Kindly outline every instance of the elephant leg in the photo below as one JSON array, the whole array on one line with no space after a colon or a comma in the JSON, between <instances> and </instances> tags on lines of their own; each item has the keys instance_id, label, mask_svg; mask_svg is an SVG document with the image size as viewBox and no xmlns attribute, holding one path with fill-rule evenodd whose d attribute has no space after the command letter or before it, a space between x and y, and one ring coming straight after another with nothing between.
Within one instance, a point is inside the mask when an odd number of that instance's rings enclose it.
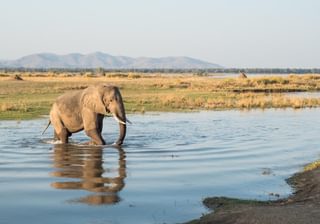
<instances>
[{"instance_id":1,"label":"elephant leg","mask_svg":"<svg viewBox=\"0 0 320 224\"><path fill-rule=\"evenodd\" d=\"M84 109L83 112L83 121L85 133L90 137L93 144L100 145L105 145L105 142L101 135L103 115L95 114L97 113L92 113L92 111Z\"/></svg>"},{"instance_id":2,"label":"elephant leg","mask_svg":"<svg viewBox=\"0 0 320 224\"><path fill-rule=\"evenodd\" d=\"M90 130L85 130L85 132L87 135L88 136L92 139L92 143L96 145L104 145L106 144L104 140L101 135L97 129L92 129Z\"/></svg>"},{"instance_id":3,"label":"elephant leg","mask_svg":"<svg viewBox=\"0 0 320 224\"><path fill-rule=\"evenodd\" d=\"M56 131L54 129L54 140L60 140L58 135Z\"/></svg>"},{"instance_id":4,"label":"elephant leg","mask_svg":"<svg viewBox=\"0 0 320 224\"><path fill-rule=\"evenodd\" d=\"M68 143L68 137L69 137L73 134L71 133L65 128L63 128L61 132L59 133L61 134L57 134L56 130L55 132L54 130L54 138L55 142L57 140L61 140L63 144L64 143Z\"/></svg>"},{"instance_id":5,"label":"elephant leg","mask_svg":"<svg viewBox=\"0 0 320 224\"><path fill-rule=\"evenodd\" d=\"M98 114L97 117L97 129L100 134L102 133L103 125L103 121L104 115L102 115Z\"/></svg>"},{"instance_id":6,"label":"elephant leg","mask_svg":"<svg viewBox=\"0 0 320 224\"><path fill-rule=\"evenodd\" d=\"M52 124L54 128L54 139L58 139L64 143L68 143L68 138L69 132L63 124L63 123L60 118L58 114L55 110L52 110L50 114L50 119Z\"/></svg>"},{"instance_id":7,"label":"elephant leg","mask_svg":"<svg viewBox=\"0 0 320 224\"><path fill-rule=\"evenodd\" d=\"M69 133L68 131L64 126L61 131L58 135L60 140L61 140L63 144L68 143L68 139Z\"/></svg>"}]
</instances>

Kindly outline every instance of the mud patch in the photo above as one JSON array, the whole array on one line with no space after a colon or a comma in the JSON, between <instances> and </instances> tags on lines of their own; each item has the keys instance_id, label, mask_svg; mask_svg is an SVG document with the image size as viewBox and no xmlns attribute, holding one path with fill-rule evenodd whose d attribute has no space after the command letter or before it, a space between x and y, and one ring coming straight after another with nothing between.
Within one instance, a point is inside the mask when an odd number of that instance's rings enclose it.
<instances>
[{"instance_id":1,"label":"mud patch","mask_svg":"<svg viewBox=\"0 0 320 224\"><path fill-rule=\"evenodd\" d=\"M289 184L291 184L295 190L295 193L287 199L283 199L276 201L269 201L265 202L259 201L242 200L230 198L220 197L207 198L202 202L209 208L214 209L213 213L204 216L197 220L189 222L189 224L222 223L229 223L240 224L244 223L249 224L253 223L266 224L268 223L277 224L289 223L294 224L315 224L319 222L320 216L320 167L316 169L297 174L287 180Z\"/></svg>"}]
</instances>

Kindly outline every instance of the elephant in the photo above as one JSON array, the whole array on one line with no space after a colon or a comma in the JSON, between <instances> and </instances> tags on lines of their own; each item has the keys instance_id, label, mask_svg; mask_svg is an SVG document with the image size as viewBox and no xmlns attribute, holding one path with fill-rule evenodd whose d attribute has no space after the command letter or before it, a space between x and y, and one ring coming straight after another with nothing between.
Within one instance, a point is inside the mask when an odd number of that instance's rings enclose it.
<instances>
[{"instance_id":1,"label":"elephant","mask_svg":"<svg viewBox=\"0 0 320 224\"><path fill-rule=\"evenodd\" d=\"M106 114L111 113L115 119L119 124L120 133L118 139L114 144L119 146L123 144L124 139L126 135L126 127L128 120L127 120L124 106L121 94L119 88L115 86L104 84L97 84L88 87L82 90L68 92L57 98L52 107L50 113L50 118L47 126L43 132L44 133L51 123L54 128L54 136L55 140L60 140L63 144L68 142L68 138L74 133L84 130L87 136L89 136L92 140L87 144L98 145L105 145L106 143L101 134L103 126L103 119Z\"/></svg>"}]
</instances>

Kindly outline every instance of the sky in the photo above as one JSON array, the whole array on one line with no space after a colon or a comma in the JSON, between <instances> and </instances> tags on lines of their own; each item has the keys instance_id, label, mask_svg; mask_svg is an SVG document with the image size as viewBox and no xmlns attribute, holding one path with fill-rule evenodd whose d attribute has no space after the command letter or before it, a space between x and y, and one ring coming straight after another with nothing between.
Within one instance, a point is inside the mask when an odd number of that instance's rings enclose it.
<instances>
[{"instance_id":1,"label":"sky","mask_svg":"<svg viewBox=\"0 0 320 224\"><path fill-rule=\"evenodd\" d=\"M0 0L0 60L16 59L29 54L48 52L57 54L80 53L85 54L98 51L114 55L120 55L134 57L144 56L148 57L187 56L219 64L226 67L258 68L320 68L320 0L314 0L27 0Z\"/></svg>"}]
</instances>

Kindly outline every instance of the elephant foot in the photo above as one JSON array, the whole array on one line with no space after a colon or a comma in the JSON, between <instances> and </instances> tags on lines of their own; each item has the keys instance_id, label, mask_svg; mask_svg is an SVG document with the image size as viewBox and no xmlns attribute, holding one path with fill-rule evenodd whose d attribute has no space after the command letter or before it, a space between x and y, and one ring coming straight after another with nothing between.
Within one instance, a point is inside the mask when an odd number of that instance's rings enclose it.
<instances>
[{"instance_id":1,"label":"elephant foot","mask_svg":"<svg viewBox=\"0 0 320 224\"><path fill-rule=\"evenodd\" d=\"M122 144L122 142L115 142L111 145L113 146L120 147Z\"/></svg>"},{"instance_id":2,"label":"elephant foot","mask_svg":"<svg viewBox=\"0 0 320 224\"><path fill-rule=\"evenodd\" d=\"M68 137L69 133L67 129L65 127L61 129L60 133L59 133L55 131L54 136L54 138L56 138L60 140L61 140L62 144L67 144L68 142Z\"/></svg>"},{"instance_id":3,"label":"elephant foot","mask_svg":"<svg viewBox=\"0 0 320 224\"><path fill-rule=\"evenodd\" d=\"M89 136L91 138L91 142L95 144L93 145L104 145L106 144L104 140L101 135L101 133L100 133L95 129L91 129L93 130L87 130L85 131L88 137Z\"/></svg>"},{"instance_id":4,"label":"elephant foot","mask_svg":"<svg viewBox=\"0 0 320 224\"><path fill-rule=\"evenodd\" d=\"M93 141L90 141L82 143L83 145L96 146L101 145L105 145L103 144L98 144Z\"/></svg>"},{"instance_id":5,"label":"elephant foot","mask_svg":"<svg viewBox=\"0 0 320 224\"><path fill-rule=\"evenodd\" d=\"M90 141L82 143L82 145L96 145L94 142Z\"/></svg>"}]
</instances>

